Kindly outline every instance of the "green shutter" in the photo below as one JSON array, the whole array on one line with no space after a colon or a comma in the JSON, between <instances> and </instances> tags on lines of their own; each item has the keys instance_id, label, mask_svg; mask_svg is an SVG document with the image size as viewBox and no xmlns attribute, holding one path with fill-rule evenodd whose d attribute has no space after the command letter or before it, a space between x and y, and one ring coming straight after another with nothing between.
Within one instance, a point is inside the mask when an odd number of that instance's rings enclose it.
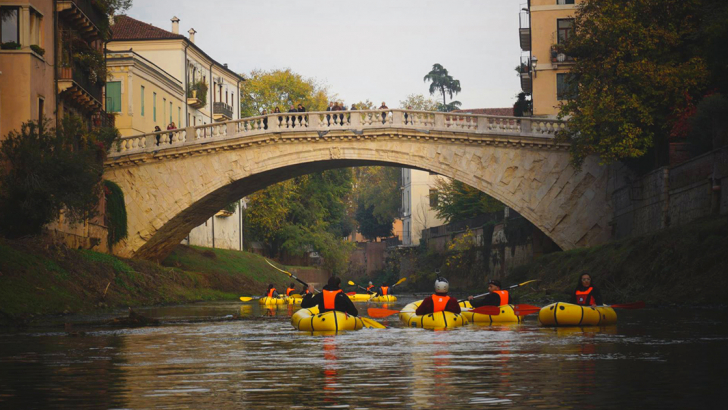
<instances>
[{"instance_id":1,"label":"green shutter","mask_svg":"<svg viewBox=\"0 0 728 410\"><path fill-rule=\"evenodd\" d=\"M121 112L121 82L108 82L106 85L106 112Z\"/></svg>"}]
</instances>

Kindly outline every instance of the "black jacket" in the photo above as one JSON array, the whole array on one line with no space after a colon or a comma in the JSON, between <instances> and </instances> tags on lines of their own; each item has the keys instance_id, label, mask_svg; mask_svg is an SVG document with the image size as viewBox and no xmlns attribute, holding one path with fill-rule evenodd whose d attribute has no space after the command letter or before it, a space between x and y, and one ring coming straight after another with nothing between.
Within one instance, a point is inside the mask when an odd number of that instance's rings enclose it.
<instances>
[{"instance_id":1,"label":"black jacket","mask_svg":"<svg viewBox=\"0 0 728 410\"><path fill-rule=\"evenodd\" d=\"M481 298L474 299L470 302L473 308L484 306L500 306L501 299L499 295L495 293L491 293ZM512 296L509 291L508 298L508 304L515 304L512 298Z\"/></svg>"},{"instance_id":2,"label":"black jacket","mask_svg":"<svg viewBox=\"0 0 728 410\"><path fill-rule=\"evenodd\" d=\"M347 313L352 316L358 316L358 311L347 295L342 291L335 296L335 310ZM323 293L319 293L314 295L309 294L304 297L301 304L301 308L309 308L318 305L320 313L321 312L329 311L324 308L324 300ZM336 288L332 288L327 285L322 289L332 291L339 290Z\"/></svg>"}]
</instances>

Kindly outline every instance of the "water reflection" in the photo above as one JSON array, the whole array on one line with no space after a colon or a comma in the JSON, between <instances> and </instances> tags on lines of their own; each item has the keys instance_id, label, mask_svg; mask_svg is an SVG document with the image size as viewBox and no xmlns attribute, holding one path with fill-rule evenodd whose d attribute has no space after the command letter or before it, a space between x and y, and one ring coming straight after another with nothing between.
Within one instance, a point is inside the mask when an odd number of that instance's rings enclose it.
<instances>
[{"instance_id":1,"label":"water reflection","mask_svg":"<svg viewBox=\"0 0 728 410\"><path fill-rule=\"evenodd\" d=\"M719 364L728 359L728 328L723 313L697 318L691 314L681 320L679 311L635 311L622 313L618 327L541 329L532 319L525 323L466 327L439 332L402 327L397 320L388 321L389 329L371 329L326 336L298 332L290 326L288 305L271 310L256 304L209 304L145 310L158 318L193 321L138 329L83 329L86 336L70 337L60 330L0 333L0 408L218 408L475 408L479 405L503 405L521 408L632 408L637 401L655 408L709 408L721 398L727 373ZM195 323L197 317L223 317L229 314L240 316L242 320ZM395 309L409 302L389 306Z\"/></svg>"}]
</instances>

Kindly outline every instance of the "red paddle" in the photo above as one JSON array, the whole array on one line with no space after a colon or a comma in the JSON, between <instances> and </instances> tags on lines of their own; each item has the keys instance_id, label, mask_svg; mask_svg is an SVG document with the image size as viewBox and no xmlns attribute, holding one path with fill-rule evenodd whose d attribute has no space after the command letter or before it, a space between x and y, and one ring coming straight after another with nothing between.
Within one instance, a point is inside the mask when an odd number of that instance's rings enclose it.
<instances>
[{"instance_id":1,"label":"red paddle","mask_svg":"<svg viewBox=\"0 0 728 410\"><path fill-rule=\"evenodd\" d=\"M614 308L631 309L640 309L645 307L645 302L643 301L640 301L636 302L624 304L620 304L606 305L605 306Z\"/></svg>"},{"instance_id":2,"label":"red paddle","mask_svg":"<svg viewBox=\"0 0 728 410\"><path fill-rule=\"evenodd\" d=\"M375 318L380 318L390 316L395 314L400 313L400 311L387 309L377 308L369 308L367 311L369 316ZM500 314L500 308L496 306L484 306L476 308L470 311L471 312L489 315L496 315Z\"/></svg>"}]
</instances>

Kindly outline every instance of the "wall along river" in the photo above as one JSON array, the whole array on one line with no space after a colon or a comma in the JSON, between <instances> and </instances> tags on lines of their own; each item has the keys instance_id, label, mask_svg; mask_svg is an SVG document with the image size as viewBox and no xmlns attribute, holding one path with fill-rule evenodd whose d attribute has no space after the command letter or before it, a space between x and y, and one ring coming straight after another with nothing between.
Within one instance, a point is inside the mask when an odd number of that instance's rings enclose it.
<instances>
[{"instance_id":1,"label":"wall along river","mask_svg":"<svg viewBox=\"0 0 728 410\"><path fill-rule=\"evenodd\" d=\"M618 325L600 328L542 328L533 314L522 324L491 326L474 325L445 331L403 328L396 315L382 321L389 329L367 329L334 335L313 335L294 330L288 321L293 310L286 306L265 310L254 301L201 303L181 306L137 309L138 313L163 321L159 326L130 329L74 325L73 331L84 333L73 337L56 327L0 331L0 408L28 409L271 408L337 408L366 409L435 408L439 409L493 407L522 408L715 408L724 403L728 376L728 311L724 309L668 309L620 310ZM401 302L387 306L399 310L413 299L402 298ZM208 320L228 315L244 316L241 320ZM356 303L361 313L366 312L366 303Z\"/></svg>"}]
</instances>

